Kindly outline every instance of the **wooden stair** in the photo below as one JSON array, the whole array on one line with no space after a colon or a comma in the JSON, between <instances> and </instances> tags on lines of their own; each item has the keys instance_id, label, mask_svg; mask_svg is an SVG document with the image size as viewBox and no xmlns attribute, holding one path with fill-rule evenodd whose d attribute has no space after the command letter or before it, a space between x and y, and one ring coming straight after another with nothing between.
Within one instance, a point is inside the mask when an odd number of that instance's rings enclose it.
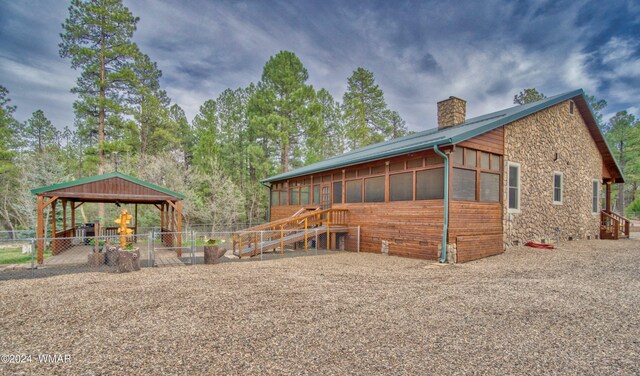
<instances>
[{"instance_id":1,"label":"wooden stair","mask_svg":"<svg viewBox=\"0 0 640 376\"><path fill-rule=\"evenodd\" d=\"M304 250L308 249L309 239L314 239L316 234L325 234L328 240L332 233L347 232L348 211L344 209L337 209L303 208L290 217L274 221L242 230L233 234L233 253L240 258L247 256L255 256L266 250L279 248L280 253L284 253L284 246L303 241Z\"/></svg>"},{"instance_id":2,"label":"wooden stair","mask_svg":"<svg viewBox=\"0 0 640 376\"><path fill-rule=\"evenodd\" d=\"M630 220L614 212L603 210L601 212L600 235L600 239L609 239L616 240L622 238L629 238L631 221Z\"/></svg>"}]
</instances>

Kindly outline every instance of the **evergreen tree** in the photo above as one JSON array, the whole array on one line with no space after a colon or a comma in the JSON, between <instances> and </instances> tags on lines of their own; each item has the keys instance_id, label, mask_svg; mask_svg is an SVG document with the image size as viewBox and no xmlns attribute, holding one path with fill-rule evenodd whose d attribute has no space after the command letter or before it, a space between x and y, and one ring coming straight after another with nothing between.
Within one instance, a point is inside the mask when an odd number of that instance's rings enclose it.
<instances>
[{"instance_id":1,"label":"evergreen tree","mask_svg":"<svg viewBox=\"0 0 640 376\"><path fill-rule=\"evenodd\" d=\"M42 110L38 110L33 113L31 118L27 121L22 133L25 142L28 149L37 152L43 152L47 146L51 145L58 144L57 135L58 132L51 122L47 119Z\"/></svg>"},{"instance_id":2,"label":"evergreen tree","mask_svg":"<svg viewBox=\"0 0 640 376\"><path fill-rule=\"evenodd\" d=\"M74 109L78 118L85 119L84 125L95 129L97 141L98 173L104 173L105 153L104 143L109 119L118 120L111 115L123 113L123 99L133 86L136 78L130 66L138 53L137 46L131 40L139 19L133 16L120 0L72 0L69 9L69 16L63 25L62 41L59 45L61 57L70 59L72 68L82 70L76 86L71 91L79 95L79 100L74 103Z\"/></svg>"},{"instance_id":3,"label":"evergreen tree","mask_svg":"<svg viewBox=\"0 0 640 376\"><path fill-rule=\"evenodd\" d=\"M406 123L401 117L398 112L389 110L385 113L388 120L389 128L388 134L389 133L392 139L393 139L407 135L409 133L407 128Z\"/></svg>"},{"instance_id":4,"label":"evergreen tree","mask_svg":"<svg viewBox=\"0 0 640 376\"><path fill-rule=\"evenodd\" d=\"M308 72L295 54L288 51L282 51L269 59L264 67L262 77L255 94L251 99L249 105L249 116L251 127L255 129L256 134L267 139L269 144L274 146L279 155L280 171L284 172L301 164L301 141L317 109L313 104L315 92L312 86L307 84Z\"/></svg>"},{"instance_id":5,"label":"evergreen tree","mask_svg":"<svg viewBox=\"0 0 640 376\"><path fill-rule=\"evenodd\" d=\"M625 111L620 111L608 121L606 138L620 167L621 171L627 178L631 182L636 181L640 177L635 175L640 155L640 123L633 114L630 114ZM624 184L619 184L617 202L619 211L622 213L626 205Z\"/></svg>"},{"instance_id":6,"label":"evergreen tree","mask_svg":"<svg viewBox=\"0 0 640 376\"><path fill-rule=\"evenodd\" d=\"M371 144L382 141L389 135L389 121L387 115L387 106L385 101L383 92L375 82L373 73L365 69L358 67L348 79L348 86L343 98L343 110L345 121L346 132L350 148L354 149Z\"/></svg>"},{"instance_id":7,"label":"evergreen tree","mask_svg":"<svg viewBox=\"0 0 640 376\"><path fill-rule=\"evenodd\" d=\"M525 89L519 93L514 96L513 103L521 105L541 100L546 98L546 96L534 88L528 88L530 89Z\"/></svg>"},{"instance_id":8,"label":"evergreen tree","mask_svg":"<svg viewBox=\"0 0 640 376\"><path fill-rule=\"evenodd\" d=\"M595 96L585 94L585 98L587 102L590 106L593 112L596 122L602 130L606 125L603 121L603 116L602 112L607 106L607 102L602 99L598 100Z\"/></svg>"},{"instance_id":9,"label":"evergreen tree","mask_svg":"<svg viewBox=\"0 0 640 376\"><path fill-rule=\"evenodd\" d=\"M211 160L216 160L219 153L219 123L217 115L217 104L215 100L208 100L200 107L200 111L195 117L193 121L193 125L196 141L193 153L193 162L196 167L204 168L209 165Z\"/></svg>"}]
</instances>

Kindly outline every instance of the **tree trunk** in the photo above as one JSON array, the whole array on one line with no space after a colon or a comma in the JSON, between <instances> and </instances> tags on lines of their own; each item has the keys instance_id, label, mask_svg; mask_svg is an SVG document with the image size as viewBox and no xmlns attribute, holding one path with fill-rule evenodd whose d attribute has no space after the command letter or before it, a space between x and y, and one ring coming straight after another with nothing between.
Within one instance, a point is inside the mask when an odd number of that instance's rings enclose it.
<instances>
[{"instance_id":1,"label":"tree trunk","mask_svg":"<svg viewBox=\"0 0 640 376\"><path fill-rule=\"evenodd\" d=\"M287 143L282 146L281 155L281 165L282 171L283 173L288 172L289 162L289 144Z\"/></svg>"},{"instance_id":2,"label":"tree trunk","mask_svg":"<svg viewBox=\"0 0 640 376\"><path fill-rule=\"evenodd\" d=\"M100 49L101 47L100 58L100 73L99 104L98 139L98 149L99 159L98 174L100 175L104 174L104 166L105 162L104 155L104 135L106 111L105 106L105 100L106 96L105 89L106 84L105 79L105 45L104 24L101 32ZM105 208L104 203L98 203L98 216L101 224L103 224Z\"/></svg>"}]
</instances>

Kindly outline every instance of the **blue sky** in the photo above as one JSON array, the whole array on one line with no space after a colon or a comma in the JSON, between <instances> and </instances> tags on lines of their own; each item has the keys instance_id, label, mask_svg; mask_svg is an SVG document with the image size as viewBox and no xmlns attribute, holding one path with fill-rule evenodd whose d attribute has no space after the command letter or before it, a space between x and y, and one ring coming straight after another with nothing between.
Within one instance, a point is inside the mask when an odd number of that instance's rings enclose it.
<instances>
[{"instance_id":1,"label":"blue sky","mask_svg":"<svg viewBox=\"0 0 640 376\"><path fill-rule=\"evenodd\" d=\"M280 50L290 50L297 54L309 72L310 82L317 89L325 87L340 101L346 89L347 79L359 65L373 72L390 108L398 111L413 131L433 128L436 124L436 102L453 95L467 100L467 113L470 117L511 106L514 94L525 88L535 87L549 96L579 88L608 101L606 118L623 109L640 114L640 1L624 1L426 1L232 1L124 0L126 4L140 20L134 39L143 51L156 61L163 72L162 85L174 102L183 107L191 120L206 99L215 99L225 88L237 88L259 80L265 61ZM66 1L0 1L0 84L8 88L19 120L26 120L36 109L42 109L58 128L73 124L72 104L75 97L70 91L78 74L58 53L59 34L68 10Z\"/></svg>"}]
</instances>

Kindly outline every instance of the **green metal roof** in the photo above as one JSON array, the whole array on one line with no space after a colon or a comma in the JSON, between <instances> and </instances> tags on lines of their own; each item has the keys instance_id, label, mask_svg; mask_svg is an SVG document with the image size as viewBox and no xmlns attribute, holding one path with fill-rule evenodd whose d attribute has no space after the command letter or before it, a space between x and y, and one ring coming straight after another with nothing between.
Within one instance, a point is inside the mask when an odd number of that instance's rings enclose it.
<instances>
[{"instance_id":1,"label":"green metal roof","mask_svg":"<svg viewBox=\"0 0 640 376\"><path fill-rule=\"evenodd\" d=\"M400 155L431 148L437 145L441 146L455 144L477 136L572 98L580 96L584 97L584 92L581 88L573 91L551 97L538 101L505 109L466 120L463 124L442 129L431 129L395 139L363 147L343 154L284 173L273 176L263 180L261 182L272 182L367 162Z\"/></svg>"},{"instance_id":2,"label":"green metal roof","mask_svg":"<svg viewBox=\"0 0 640 376\"><path fill-rule=\"evenodd\" d=\"M185 199L184 195L177 193L165 188L149 183L119 172L110 173L88 177L72 181L56 184L31 190L31 194L37 194L54 191L79 185L95 182L112 178L120 178L166 194L180 199Z\"/></svg>"}]
</instances>

